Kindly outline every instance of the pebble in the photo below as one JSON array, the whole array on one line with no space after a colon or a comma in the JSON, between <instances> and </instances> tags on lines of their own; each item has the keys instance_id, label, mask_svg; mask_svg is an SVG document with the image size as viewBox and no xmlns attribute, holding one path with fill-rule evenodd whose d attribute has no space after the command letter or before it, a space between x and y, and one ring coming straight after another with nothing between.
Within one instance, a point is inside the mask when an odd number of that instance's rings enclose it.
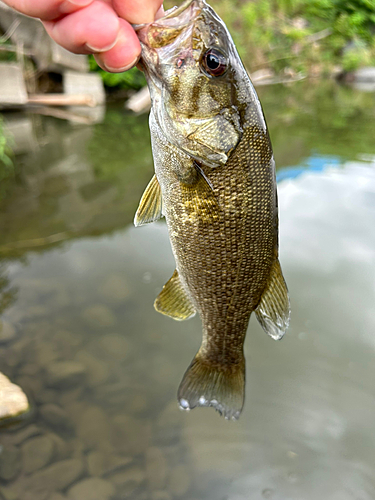
<instances>
[{"instance_id":1,"label":"pebble","mask_svg":"<svg viewBox=\"0 0 375 500\"><path fill-rule=\"evenodd\" d=\"M112 421L114 425L115 435L114 445L120 450L134 455L143 454L150 446L152 435L151 423L149 421L142 419L138 419L125 415L116 415Z\"/></svg>"},{"instance_id":2,"label":"pebble","mask_svg":"<svg viewBox=\"0 0 375 500\"><path fill-rule=\"evenodd\" d=\"M128 355L129 351L129 343L125 337L119 334L113 333L112 334L108 334L101 338L100 343L102 349L106 352L112 357L119 359L123 359Z\"/></svg>"},{"instance_id":3,"label":"pebble","mask_svg":"<svg viewBox=\"0 0 375 500\"><path fill-rule=\"evenodd\" d=\"M98 304L87 307L82 313L82 319L91 327L100 328L113 326L116 322L116 317L108 307L102 304Z\"/></svg>"},{"instance_id":4,"label":"pebble","mask_svg":"<svg viewBox=\"0 0 375 500\"><path fill-rule=\"evenodd\" d=\"M108 479L117 486L123 498L129 498L133 493L145 480L145 472L139 467L130 467L132 468L125 470L127 471L120 472L110 475Z\"/></svg>"},{"instance_id":5,"label":"pebble","mask_svg":"<svg viewBox=\"0 0 375 500\"><path fill-rule=\"evenodd\" d=\"M160 448L152 447L147 450L145 456L145 461L147 480L150 491L163 489L166 481L167 473L168 468L166 458L164 454Z\"/></svg>"},{"instance_id":6,"label":"pebble","mask_svg":"<svg viewBox=\"0 0 375 500\"><path fill-rule=\"evenodd\" d=\"M10 380L5 375L0 372L0 420L5 419L12 418L16 417L25 413L30 409L29 406L28 400L26 396L20 387L10 382Z\"/></svg>"},{"instance_id":7,"label":"pebble","mask_svg":"<svg viewBox=\"0 0 375 500\"><path fill-rule=\"evenodd\" d=\"M23 485L25 490L30 490L34 492L42 492L46 491L50 493L64 490L70 486L82 476L84 472L83 462L78 459L69 459L67 460L59 461L35 473L27 478Z\"/></svg>"},{"instance_id":8,"label":"pebble","mask_svg":"<svg viewBox=\"0 0 375 500\"><path fill-rule=\"evenodd\" d=\"M19 445L26 441L26 440L42 434L42 429L34 424L31 424L17 432L12 434L12 443L15 445Z\"/></svg>"},{"instance_id":9,"label":"pebble","mask_svg":"<svg viewBox=\"0 0 375 500\"><path fill-rule=\"evenodd\" d=\"M63 433L70 433L74 431L73 426L70 420L68 415L65 410L55 404L49 403L41 406L39 410L40 414L47 424L53 429L58 432Z\"/></svg>"},{"instance_id":10,"label":"pebble","mask_svg":"<svg viewBox=\"0 0 375 500\"><path fill-rule=\"evenodd\" d=\"M0 344L7 343L12 340L16 337L16 330L12 324L4 320L0 320Z\"/></svg>"},{"instance_id":11,"label":"pebble","mask_svg":"<svg viewBox=\"0 0 375 500\"><path fill-rule=\"evenodd\" d=\"M128 285L125 280L120 277L116 275L110 275L98 289L98 293L104 297L114 302L121 302L127 299L130 294L130 290Z\"/></svg>"},{"instance_id":12,"label":"pebble","mask_svg":"<svg viewBox=\"0 0 375 500\"><path fill-rule=\"evenodd\" d=\"M19 473L21 469L20 451L17 447L11 446L4 446L0 445L0 479L7 481L14 479Z\"/></svg>"},{"instance_id":13,"label":"pebble","mask_svg":"<svg viewBox=\"0 0 375 500\"><path fill-rule=\"evenodd\" d=\"M57 492L52 493L48 498L48 500L67 500L67 497L58 492Z\"/></svg>"},{"instance_id":14,"label":"pebble","mask_svg":"<svg viewBox=\"0 0 375 500\"><path fill-rule=\"evenodd\" d=\"M107 415L105 413L100 407L93 406L88 408L80 415L80 419L76 427L77 435L87 447L87 449L102 448L106 448L111 440L111 429L109 424Z\"/></svg>"},{"instance_id":15,"label":"pebble","mask_svg":"<svg viewBox=\"0 0 375 500\"><path fill-rule=\"evenodd\" d=\"M29 440L22 446L23 464L23 470L27 475L41 469L50 463L54 457L55 449L55 442L50 436L46 435L44 436L36 437Z\"/></svg>"},{"instance_id":16,"label":"pebble","mask_svg":"<svg viewBox=\"0 0 375 500\"><path fill-rule=\"evenodd\" d=\"M88 469L89 474L93 476L101 476L106 475L112 473L129 466L133 461L131 457L124 457L116 455L112 453L106 453L95 450L89 453L87 457L87 461Z\"/></svg>"},{"instance_id":17,"label":"pebble","mask_svg":"<svg viewBox=\"0 0 375 500\"><path fill-rule=\"evenodd\" d=\"M46 367L46 383L48 386L62 388L60 389L68 388L81 383L84 379L86 370L85 366L75 361L58 361Z\"/></svg>"},{"instance_id":18,"label":"pebble","mask_svg":"<svg viewBox=\"0 0 375 500\"><path fill-rule=\"evenodd\" d=\"M168 490L174 495L178 497L182 496L187 493L189 489L191 480L186 466L182 465L179 465L172 469L170 474L168 486Z\"/></svg>"},{"instance_id":19,"label":"pebble","mask_svg":"<svg viewBox=\"0 0 375 500\"><path fill-rule=\"evenodd\" d=\"M172 500L173 497L172 496L169 492L165 491L153 491L151 495L151 500Z\"/></svg>"},{"instance_id":20,"label":"pebble","mask_svg":"<svg viewBox=\"0 0 375 500\"><path fill-rule=\"evenodd\" d=\"M113 497L115 493L115 489L113 485L108 481L103 479L94 477L95 478L89 478L77 483L69 489L68 494L68 498L71 500L108 500Z\"/></svg>"},{"instance_id":21,"label":"pebble","mask_svg":"<svg viewBox=\"0 0 375 500\"><path fill-rule=\"evenodd\" d=\"M87 374L87 378L88 384L95 387L106 382L110 375L110 371L108 365L86 351L82 350L75 355L75 360L85 366Z\"/></svg>"}]
</instances>

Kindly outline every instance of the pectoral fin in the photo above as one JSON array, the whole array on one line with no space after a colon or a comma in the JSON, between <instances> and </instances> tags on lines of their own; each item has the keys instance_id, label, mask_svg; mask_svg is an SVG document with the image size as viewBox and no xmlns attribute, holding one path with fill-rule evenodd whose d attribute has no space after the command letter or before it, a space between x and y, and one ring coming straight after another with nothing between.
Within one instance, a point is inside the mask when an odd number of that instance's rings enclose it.
<instances>
[{"instance_id":1,"label":"pectoral fin","mask_svg":"<svg viewBox=\"0 0 375 500\"><path fill-rule=\"evenodd\" d=\"M255 312L257 318L262 327L273 339L278 340L282 338L289 324L290 314L290 308L288 292L287 288L278 259L276 259L271 272L270 281L261 298L261 300Z\"/></svg>"},{"instance_id":2,"label":"pectoral fin","mask_svg":"<svg viewBox=\"0 0 375 500\"><path fill-rule=\"evenodd\" d=\"M192 317L196 314L196 311L180 280L177 270L175 270L171 278L164 286L162 290L154 302L154 306L157 311L170 317L176 320L180 320L180 321L188 319Z\"/></svg>"},{"instance_id":3,"label":"pectoral fin","mask_svg":"<svg viewBox=\"0 0 375 500\"><path fill-rule=\"evenodd\" d=\"M162 217L162 200L161 189L158 181L155 175L154 175L145 190L140 201L134 220L134 225L137 227L157 220Z\"/></svg>"}]
</instances>

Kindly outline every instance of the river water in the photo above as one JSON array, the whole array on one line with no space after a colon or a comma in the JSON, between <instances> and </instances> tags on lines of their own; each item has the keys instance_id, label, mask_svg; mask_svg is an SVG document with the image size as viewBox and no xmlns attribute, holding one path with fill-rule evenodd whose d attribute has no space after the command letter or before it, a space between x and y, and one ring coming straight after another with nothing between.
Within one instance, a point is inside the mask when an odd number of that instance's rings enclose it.
<instances>
[{"instance_id":1,"label":"river water","mask_svg":"<svg viewBox=\"0 0 375 500\"><path fill-rule=\"evenodd\" d=\"M211 409L180 412L175 396L180 379L200 344L201 330L199 317L180 324L153 310L153 301L175 268L164 221L136 229L131 224L140 197L153 172L146 115L132 116L120 104L107 109L103 122L84 126L33 115L6 116L16 138L15 172L1 179L0 200L0 370L25 390L34 409L28 419L13 427L0 430L0 498L7 500L170 500L174 499L199 500L374 500L375 492L375 185L374 96L328 83L301 82L289 87L274 86L259 89L278 166L280 221L280 258L291 296L292 316L290 328L281 343L269 339L252 317L246 341L247 381L245 408L238 422L226 422Z\"/></svg>"}]
</instances>

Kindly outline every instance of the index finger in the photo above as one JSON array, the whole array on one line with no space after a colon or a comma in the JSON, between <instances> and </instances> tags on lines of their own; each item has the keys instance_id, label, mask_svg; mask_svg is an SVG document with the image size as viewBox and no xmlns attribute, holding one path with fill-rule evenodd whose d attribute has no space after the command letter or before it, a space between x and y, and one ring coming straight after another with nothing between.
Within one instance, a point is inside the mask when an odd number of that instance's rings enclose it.
<instances>
[{"instance_id":1,"label":"index finger","mask_svg":"<svg viewBox=\"0 0 375 500\"><path fill-rule=\"evenodd\" d=\"M16 10L26 15L42 19L44 21L54 20L66 14L77 11L83 7L90 5L94 0L15 0L5 0L5 3Z\"/></svg>"}]
</instances>

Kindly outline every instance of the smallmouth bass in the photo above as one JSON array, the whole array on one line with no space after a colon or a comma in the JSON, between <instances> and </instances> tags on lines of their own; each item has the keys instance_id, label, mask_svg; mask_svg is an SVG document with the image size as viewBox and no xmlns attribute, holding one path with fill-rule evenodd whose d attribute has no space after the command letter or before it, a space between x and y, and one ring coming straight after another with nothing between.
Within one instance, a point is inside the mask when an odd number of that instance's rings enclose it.
<instances>
[{"instance_id":1,"label":"smallmouth bass","mask_svg":"<svg viewBox=\"0 0 375 500\"><path fill-rule=\"evenodd\" d=\"M245 373L244 342L250 316L253 311L264 330L274 339L281 339L289 324L290 309L287 289L278 259L278 215L274 160L267 128L259 100L224 23L204 0L187 0L178 8L170 9L164 17L150 24L137 26L136 30L142 46L141 68L145 73L152 100L150 126L155 173L143 195L135 217L135 226L149 223L165 216L176 264L176 270L155 301L156 310L177 320L185 320L198 313L202 319L203 333L202 344L181 382L178 392L179 407L187 410L200 406L212 406L227 419L238 419L244 405Z\"/></svg>"}]
</instances>

